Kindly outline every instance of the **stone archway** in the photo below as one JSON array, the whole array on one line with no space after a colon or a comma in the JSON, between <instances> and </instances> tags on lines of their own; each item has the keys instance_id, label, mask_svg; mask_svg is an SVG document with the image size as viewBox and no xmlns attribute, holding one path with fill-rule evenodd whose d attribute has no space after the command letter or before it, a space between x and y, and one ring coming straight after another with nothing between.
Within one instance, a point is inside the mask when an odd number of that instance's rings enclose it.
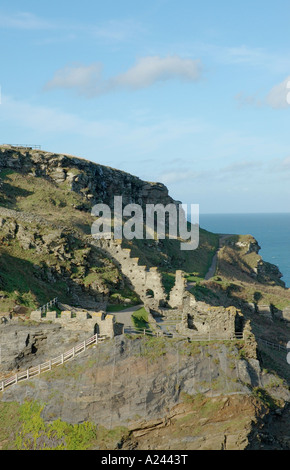
<instances>
[{"instance_id":1,"label":"stone archway","mask_svg":"<svg viewBox=\"0 0 290 470\"><path fill-rule=\"evenodd\" d=\"M146 297L153 298L154 298L154 291L151 289L146 289Z\"/></svg>"}]
</instances>

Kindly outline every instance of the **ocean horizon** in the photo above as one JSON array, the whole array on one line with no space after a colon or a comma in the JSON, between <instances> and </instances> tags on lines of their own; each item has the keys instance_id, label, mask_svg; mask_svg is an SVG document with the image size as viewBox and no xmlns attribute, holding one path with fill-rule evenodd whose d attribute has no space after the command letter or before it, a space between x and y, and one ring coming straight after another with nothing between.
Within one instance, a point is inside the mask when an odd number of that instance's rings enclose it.
<instances>
[{"instance_id":1,"label":"ocean horizon","mask_svg":"<svg viewBox=\"0 0 290 470\"><path fill-rule=\"evenodd\" d=\"M264 260L277 266L283 275L282 279L288 288L290 287L290 213L256 213L232 214L228 213L224 214L204 214L200 213L200 227L215 233L251 235L257 240L261 248L259 253Z\"/></svg>"}]
</instances>

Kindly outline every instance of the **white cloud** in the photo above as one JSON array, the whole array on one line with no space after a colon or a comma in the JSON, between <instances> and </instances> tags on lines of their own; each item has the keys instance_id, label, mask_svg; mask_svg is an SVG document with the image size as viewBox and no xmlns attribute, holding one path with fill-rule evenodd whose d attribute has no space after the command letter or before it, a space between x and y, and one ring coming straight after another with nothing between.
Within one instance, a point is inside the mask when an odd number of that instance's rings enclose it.
<instances>
[{"instance_id":1,"label":"white cloud","mask_svg":"<svg viewBox=\"0 0 290 470\"><path fill-rule=\"evenodd\" d=\"M245 95L242 91L235 96L235 98L236 100L239 106L239 107L246 106L252 106L259 107L263 106L264 103L263 102L260 98L258 98L257 94L253 95Z\"/></svg>"},{"instance_id":2,"label":"white cloud","mask_svg":"<svg viewBox=\"0 0 290 470\"><path fill-rule=\"evenodd\" d=\"M259 98L257 94L253 95L246 95L242 92L238 93L235 98L240 106L251 106L260 107L267 106L273 109L285 109L289 108L289 104L287 100L287 94L290 98L290 76L289 76L280 83L272 87L272 89L263 98Z\"/></svg>"},{"instance_id":3,"label":"white cloud","mask_svg":"<svg viewBox=\"0 0 290 470\"><path fill-rule=\"evenodd\" d=\"M44 89L47 90L58 88L64 88L69 89L71 88L76 89L82 94L86 94L90 95L93 91L95 93L97 89L97 85L101 82L102 65L97 63L89 66L85 66L77 64L71 66L67 66L57 71L54 76L52 80L45 85Z\"/></svg>"},{"instance_id":4,"label":"white cloud","mask_svg":"<svg viewBox=\"0 0 290 470\"><path fill-rule=\"evenodd\" d=\"M116 77L113 81L116 86L125 87L136 89L145 88L159 81L164 81L177 78L182 80L193 81L200 80L202 68L199 60L183 59L178 56L171 56L164 58L157 56L148 56L140 59L137 64L124 73Z\"/></svg>"},{"instance_id":5,"label":"white cloud","mask_svg":"<svg viewBox=\"0 0 290 470\"><path fill-rule=\"evenodd\" d=\"M290 86L288 89L287 86L288 82L290 85L290 76L288 76L285 80L272 88L268 94L266 98L266 101L268 105L275 109L282 109L287 108L289 107L289 103L287 101L287 94L290 93Z\"/></svg>"},{"instance_id":6,"label":"white cloud","mask_svg":"<svg viewBox=\"0 0 290 470\"><path fill-rule=\"evenodd\" d=\"M95 96L115 90L121 90L125 89L132 90L144 89L158 82L163 82L168 80L177 79L188 81L196 81L200 79L202 74L202 66L200 60L184 59L178 56L171 56L163 58L156 56L143 57L132 67L122 74L117 75L108 79L103 79L101 75L102 67L101 63L95 63L88 66L82 65L77 65L67 66L57 71L52 79L45 85L45 89L64 88L72 88L76 90L81 94L89 96Z\"/></svg>"}]
</instances>

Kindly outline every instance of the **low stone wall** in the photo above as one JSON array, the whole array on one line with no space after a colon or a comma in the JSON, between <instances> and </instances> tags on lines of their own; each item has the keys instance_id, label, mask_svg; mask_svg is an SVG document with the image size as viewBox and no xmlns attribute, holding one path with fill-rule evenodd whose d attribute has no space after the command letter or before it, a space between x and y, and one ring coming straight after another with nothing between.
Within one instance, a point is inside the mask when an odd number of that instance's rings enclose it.
<instances>
[{"instance_id":1,"label":"low stone wall","mask_svg":"<svg viewBox=\"0 0 290 470\"><path fill-rule=\"evenodd\" d=\"M111 338L123 332L123 325L115 322L115 315L109 314L106 315L104 312L96 312L78 311L74 315L72 311L62 311L60 316L58 316L56 311L45 312L47 313L43 316L40 311L33 311L30 315L30 319L37 322L48 322L57 323L69 330L80 330L90 332L93 334L97 333Z\"/></svg>"}]
</instances>

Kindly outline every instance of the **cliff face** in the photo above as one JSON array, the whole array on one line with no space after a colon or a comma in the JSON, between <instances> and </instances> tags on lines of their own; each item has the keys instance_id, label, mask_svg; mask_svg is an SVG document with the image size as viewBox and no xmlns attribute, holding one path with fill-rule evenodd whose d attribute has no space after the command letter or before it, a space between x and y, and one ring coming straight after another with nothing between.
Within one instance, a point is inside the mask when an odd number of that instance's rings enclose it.
<instances>
[{"instance_id":1,"label":"cliff face","mask_svg":"<svg viewBox=\"0 0 290 470\"><path fill-rule=\"evenodd\" d=\"M266 387L269 392L273 389L279 398L289 399L289 392L281 384L277 387L275 376L260 369L258 361L242 357L242 345L225 343L191 344L186 341L169 342L162 338L130 338L125 335L87 350L75 360L27 382L8 388L2 396L2 406L13 402L24 403L31 400L43 405L41 416L47 424L58 418L66 422L76 424L88 421L111 431L122 429L124 437L116 444L116 448L131 449L207 449L218 450L256 448L289 448L289 443L275 440L268 425L275 423L275 414L270 414L268 406L251 395L251 390ZM49 341L49 334L53 334L58 345L59 333L47 328L40 339L40 331L35 339L41 355L42 344ZM36 449L44 443L39 433L33 444ZM103 442L98 442L98 448L102 448ZM49 440L50 445L59 443Z\"/></svg>"},{"instance_id":2,"label":"cliff face","mask_svg":"<svg viewBox=\"0 0 290 470\"><path fill-rule=\"evenodd\" d=\"M162 204L174 203L173 199L169 197L167 188L162 183L155 183L145 182L140 179L125 172L95 163L79 158L66 155L53 154L48 152L0 147L0 168L8 168L12 170L18 170L39 177L46 177L57 184L66 183L69 189L78 193L82 194L91 205L100 202L102 202L112 206L114 196L122 195L124 204L134 203L142 205L147 203Z\"/></svg>"},{"instance_id":3,"label":"cliff face","mask_svg":"<svg viewBox=\"0 0 290 470\"><path fill-rule=\"evenodd\" d=\"M29 397L45 404L43 415L48 422L54 415L72 423L79 423L87 420L97 424L101 424L108 428L112 427L133 425L139 422L165 417L172 407L183 402L185 395L192 396L200 394L210 397L235 394L249 395L251 388L271 384L275 379L274 375L262 373L258 360L241 358L242 345L228 344L222 342L215 344L190 344L186 341L170 342L163 338L129 338L123 335L112 340L94 347L81 355L75 360L44 374L33 380L33 384L23 383L19 386L13 386L5 390L2 400L22 402ZM35 355L40 359L54 336L57 346L62 339L62 333L48 329L42 331L43 340L37 342L38 350ZM24 349L23 365L31 353ZM281 385L280 393L288 395ZM57 394L57 400L50 399Z\"/></svg>"}]
</instances>

